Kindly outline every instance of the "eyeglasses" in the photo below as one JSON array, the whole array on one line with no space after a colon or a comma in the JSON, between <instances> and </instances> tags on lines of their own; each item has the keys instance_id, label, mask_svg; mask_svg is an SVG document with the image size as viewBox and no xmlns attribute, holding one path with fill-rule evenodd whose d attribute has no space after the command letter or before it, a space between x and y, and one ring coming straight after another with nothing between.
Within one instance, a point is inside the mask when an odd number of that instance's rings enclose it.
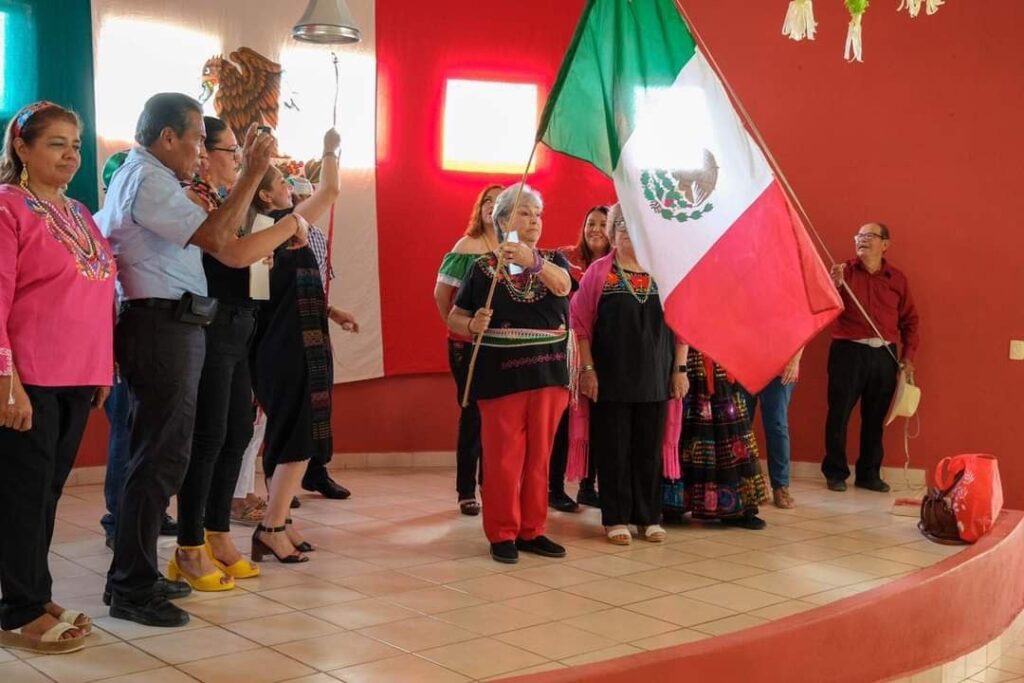
<instances>
[{"instance_id":1,"label":"eyeglasses","mask_svg":"<svg viewBox=\"0 0 1024 683\"><path fill-rule=\"evenodd\" d=\"M858 233L853 236L855 241L870 241L874 239L884 239L880 234L874 233Z\"/></svg>"},{"instance_id":2,"label":"eyeglasses","mask_svg":"<svg viewBox=\"0 0 1024 683\"><path fill-rule=\"evenodd\" d=\"M238 146L234 147L227 148L223 147L213 147L208 149L211 151L221 151L230 153L235 156L239 156L242 149Z\"/></svg>"}]
</instances>

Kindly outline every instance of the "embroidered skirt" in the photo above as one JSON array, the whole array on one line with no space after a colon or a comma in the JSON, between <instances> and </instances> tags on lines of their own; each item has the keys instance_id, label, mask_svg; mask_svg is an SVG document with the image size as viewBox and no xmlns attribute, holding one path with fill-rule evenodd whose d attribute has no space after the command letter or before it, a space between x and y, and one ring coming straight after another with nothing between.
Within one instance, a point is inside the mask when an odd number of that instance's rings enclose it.
<instances>
[{"instance_id":1,"label":"embroidered skirt","mask_svg":"<svg viewBox=\"0 0 1024 683\"><path fill-rule=\"evenodd\" d=\"M718 518L742 516L746 511L756 511L759 504L769 499L767 484L759 464L758 448L743 399L720 365L713 364L712 392L710 388L703 355L691 347L687 363L690 391L686 401L683 430L680 445L681 480L666 481L663 490L663 507L671 513L692 512L695 518Z\"/></svg>"}]
</instances>

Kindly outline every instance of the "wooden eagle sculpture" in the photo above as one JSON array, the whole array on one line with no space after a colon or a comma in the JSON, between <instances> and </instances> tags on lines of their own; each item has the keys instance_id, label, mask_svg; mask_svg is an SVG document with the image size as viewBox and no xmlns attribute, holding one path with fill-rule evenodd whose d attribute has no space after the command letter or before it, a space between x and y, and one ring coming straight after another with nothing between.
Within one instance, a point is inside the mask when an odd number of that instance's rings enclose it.
<instances>
[{"instance_id":1,"label":"wooden eagle sculpture","mask_svg":"<svg viewBox=\"0 0 1024 683\"><path fill-rule=\"evenodd\" d=\"M216 114L232 129L241 145L249 125L255 123L277 128L282 66L248 47L241 47L226 59L221 55L214 56L205 63L202 76L203 94L199 100L205 102L213 95Z\"/></svg>"}]
</instances>

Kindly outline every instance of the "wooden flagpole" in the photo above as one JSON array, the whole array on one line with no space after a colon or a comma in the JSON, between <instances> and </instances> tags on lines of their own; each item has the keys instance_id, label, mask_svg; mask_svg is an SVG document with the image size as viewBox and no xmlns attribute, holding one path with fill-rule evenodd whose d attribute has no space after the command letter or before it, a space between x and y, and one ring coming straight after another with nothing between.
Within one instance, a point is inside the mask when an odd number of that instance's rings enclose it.
<instances>
[{"instance_id":1,"label":"wooden flagpole","mask_svg":"<svg viewBox=\"0 0 1024 683\"><path fill-rule=\"evenodd\" d=\"M483 331L474 335L474 343L464 391L461 404L463 408L467 407L476 364L483 336ZM502 274L502 269L505 265L502 248L503 241L498 247L498 260L483 309L490 309L498 281ZM510 215L514 217L519 205L525 183L540 140L534 142L530 155L520 181ZM495 225L496 231L499 226Z\"/></svg>"}]
</instances>

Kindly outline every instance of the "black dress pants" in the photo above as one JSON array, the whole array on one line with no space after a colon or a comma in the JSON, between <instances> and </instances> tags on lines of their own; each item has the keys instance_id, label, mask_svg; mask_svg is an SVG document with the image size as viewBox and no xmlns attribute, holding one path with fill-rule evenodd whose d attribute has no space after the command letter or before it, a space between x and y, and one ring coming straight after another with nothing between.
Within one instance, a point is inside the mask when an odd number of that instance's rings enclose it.
<instances>
[{"instance_id":1,"label":"black dress pants","mask_svg":"<svg viewBox=\"0 0 1024 683\"><path fill-rule=\"evenodd\" d=\"M481 421L479 409L476 401L471 400L466 407L461 408L458 426L456 487L459 500L475 499L477 481L483 484L483 471L480 463L482 455L481 430ZM457 398L460 408L464 392L473 343L448 339L449 366L457 387Z\"/></svg>"},{"instance_id":2,"label":"black dress pants","mask_svg":"<svg viewBox=\"0 0 1024 683\"><path fill-rule=\"evenodd\" d=\"M820 469L828 480L846 480L850 474L846 453L848 421L855 406L860 400L861 412L860 454L856 464L856 480L867 483L879 480L884 454L882 439L885 419L895 391L899 368L887 347L875 348L852 341L836 340L831 343L828 362L828 409L825 434L825 457Z\"/></svg>"},{"instance_id":3,"label":"black dress pants","mask_svg":"<svg viewBox=\"0 0 1024 683\"><path fill-rule=\"evenodd\" d=\"M4 519L0 529L0 627L5 630L20 628L45 614L44 606L51 601L52 579L48 565L48 554L54 530L56 509L63 487L72 468L88 418L95 387L46 387L25 385L32 407L32 428L24 433L0 426L0 499L3 503Z\"/></svg>"},{"instance_id":4,"label":"black dress pants","mask_svg":"<svg viewBox=\"0 0 1024 683\"><path fill-rule=\"evenodd\" d=\"M249 364L249 350L255 328L256 307L252 306L232 306L221 302L216 318L206 329L206 353L197 395L197 409L188 470L178 495L179 546L196 546L204 544L204 530L226 532L230 530L230 510L244 452L252 436L255 413L252 398L252 385Z\"/></svg>"},{"instance_id":5,"label":"black dress pants","mask_svg":"<svg viewBox=\"0 0 1024 683\"><path fill-rule=\"evenodd\" d=\"M197 403L197 393L206 350L205 331L202 327L175 321L173 310L135 307L125 310L119 318L115 331L115 352L123 379L128 382L132 397L130 412L130 458L116 523L114 556L108 575L108 588L116 595L129 602L143 602L152 597L154 585L161 575L158 567L157 542L164 513L171 497L178 493L188 468Z\"/></svg>"},{"instance_id":6,"label":"black dress pants","mask_svg":"<svg viewBox=\"0 0 1024 683\"><path fill-rule=\"evenodd\" d=\"M666 408L666 401L634 403L599 401L591 404L590 423L590 452L597 465L597 472L601 485L600 499L603 525L608 526L628 524L646 526L661 523L662 446Z\"/></svg>"}]
</instances>

